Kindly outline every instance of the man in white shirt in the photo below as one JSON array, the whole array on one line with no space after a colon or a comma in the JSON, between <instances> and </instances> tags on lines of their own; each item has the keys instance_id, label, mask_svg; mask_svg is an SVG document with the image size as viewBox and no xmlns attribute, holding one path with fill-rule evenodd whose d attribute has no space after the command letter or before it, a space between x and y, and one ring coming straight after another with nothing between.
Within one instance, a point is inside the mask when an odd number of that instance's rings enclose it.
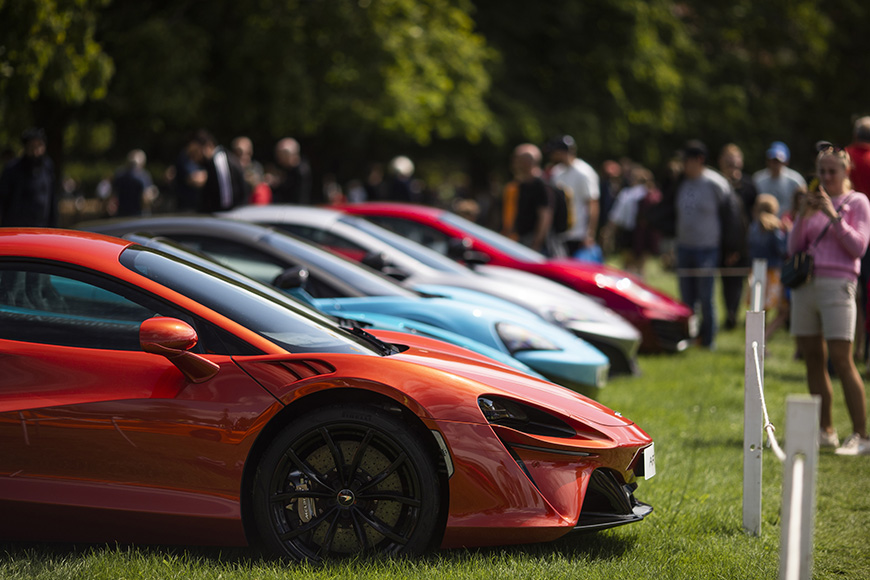
<instances>
[{"instance_id":1,"label":"man in white shirt","mask_svg":"<svg viewBox=\"0 0 870 580\"><path fill-rule=\"evenodd\" d=\"M787 145L780 141L774 141L766 152L767 168L753 174L753 182L759 194L764 193L774 195L779 203L779 215L781 216L791 209L793 196L796 189L806 187L806 182L801 174L787 166L790 159L790 151Z\"/></svg>"},{"instance_id":2,"label":"man in white shirt","mask_svg":"<svg viewBox=\"0 0 870 580\"><path fill-rule=\"evenodd\" d=\"M576 157L576 142L570 135L564 135L550 143L550 159L554 164L548 173L551 182L566 191L572 201L574 219L573 226L561 235L560 239L569 256L573 256L580 249L594 247L599 215L599 202L600 194L598 173L587 163Z\"/></svg>"}]
</instances>

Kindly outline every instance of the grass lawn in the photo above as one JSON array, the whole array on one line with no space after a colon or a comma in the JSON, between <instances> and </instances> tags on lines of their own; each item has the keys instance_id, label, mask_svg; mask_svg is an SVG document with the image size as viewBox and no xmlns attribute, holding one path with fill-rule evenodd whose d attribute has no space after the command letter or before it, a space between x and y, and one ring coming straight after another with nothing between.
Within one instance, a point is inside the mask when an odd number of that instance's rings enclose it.
<instances>
[{"instance_id":1,"label":"grass lawn","mask_svg":"<svg viewBox=\"0 0 870 580\"><path fill-rule=\"evenodd\" d=\"M642 376L612 380L599 399L638 423L656 440L657 476L639 484L638 498L655 506L655 511L643 522L595 534L573 535L549 544L492 549L443 551L415 560L357 561L331 564L316 568L265 560L253 551L188 548L0 544L0 578L164 579L379 578L534 579L538 578L629 579L769 579L778 576L782 465L768 448L764 453L762 534L755 538L742 532L742 469L744 332L739 329L720 333L716 352L694 349L676 356L648 356L641 359ZM840 457L825 449L821 454L818 476L813 579L866 580L870 575L870 457ZM766 361L766 396L771 419L783 441L786 396L806 392L802 363L793 360L793 342L783 330L769 343ZM834 420L842 437L851 429L840 389L836 382ZM651 269L650 282L673 293L676 287L674 277Z\"/></svg>"}]
</instances>

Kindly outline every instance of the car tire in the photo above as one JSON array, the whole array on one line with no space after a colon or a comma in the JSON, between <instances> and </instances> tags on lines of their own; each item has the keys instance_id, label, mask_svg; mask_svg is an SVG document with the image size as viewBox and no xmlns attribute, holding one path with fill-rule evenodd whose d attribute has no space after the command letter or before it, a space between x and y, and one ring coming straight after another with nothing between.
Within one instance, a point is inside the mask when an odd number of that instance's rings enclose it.
<instances>
[{"instance_id":1,"label":"car tire","mask_svg":"<svg viewBox=\"0 0 870 580\"><path fill-rule=\"evenodd\" d=\"M431 547L439 530L441 503L440 483L433 455L400 417L377 408L346 405L323 407L295 420L279 434L266 450L259 463L254 480L253 511L258 532L266 547L280 556L302 561L312 561L361 555L405 555L421 553Z\"/></svg>"}]
</instances>

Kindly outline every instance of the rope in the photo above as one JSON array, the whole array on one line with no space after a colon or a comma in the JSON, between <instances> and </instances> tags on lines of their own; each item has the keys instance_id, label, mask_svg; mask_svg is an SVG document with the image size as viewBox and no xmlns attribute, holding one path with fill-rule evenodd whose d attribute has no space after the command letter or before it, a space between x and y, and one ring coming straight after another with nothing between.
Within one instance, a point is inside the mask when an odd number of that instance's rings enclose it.
<instances>
[{"instance_id":1,"label":"rope","mask_svg":"<svg viewBox=\"0 0 870 580\"><path fill-rule=\"evenodd\" d=\"M685 277L699 277L714 276L718 275L724 277L745 277L752 273L751 268L741 267L716 267L714 268L678 268L674 271L678 276Z\"/></svg>"},{"instance_id":2,"label":"rope","mask_svg":"<svg viewBox=\"0 0 870 580\"><path fill-rule=\"evenodd\" d=\"M763 381L760 364L757 341L753 341L752 345L757 382L759 389L759 396L763 413L764 421L764 429L767 433L768 437L768 442L770 446L779 460L784 462L786 459L786 455L780 447L774 435L775 427L770 421L766 405L764 394Z\"/></svg>"}]
</instances>

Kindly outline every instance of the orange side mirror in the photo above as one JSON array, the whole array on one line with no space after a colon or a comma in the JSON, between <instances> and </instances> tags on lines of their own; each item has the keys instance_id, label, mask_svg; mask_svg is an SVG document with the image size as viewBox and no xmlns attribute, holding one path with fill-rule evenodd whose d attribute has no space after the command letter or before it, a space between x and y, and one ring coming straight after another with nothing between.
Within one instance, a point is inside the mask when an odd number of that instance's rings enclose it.
<instances>
[{"instance_id":1,"label":"orange side mirror","mask_svg":"<svg viewBox=\"0 0 870 580\"><path fill-rule=\"evenodd\" d=\"M175 365L185 376L188 380L194 383L202 383L212 378L220 369L219 365L197 354L190 352L191 348L197 344L198 337L194 329L186 323L178 319L166 317L154 317L141 322L139 334L141 348L146 352L163 356Z\"/></svg>"}]
</instances>

